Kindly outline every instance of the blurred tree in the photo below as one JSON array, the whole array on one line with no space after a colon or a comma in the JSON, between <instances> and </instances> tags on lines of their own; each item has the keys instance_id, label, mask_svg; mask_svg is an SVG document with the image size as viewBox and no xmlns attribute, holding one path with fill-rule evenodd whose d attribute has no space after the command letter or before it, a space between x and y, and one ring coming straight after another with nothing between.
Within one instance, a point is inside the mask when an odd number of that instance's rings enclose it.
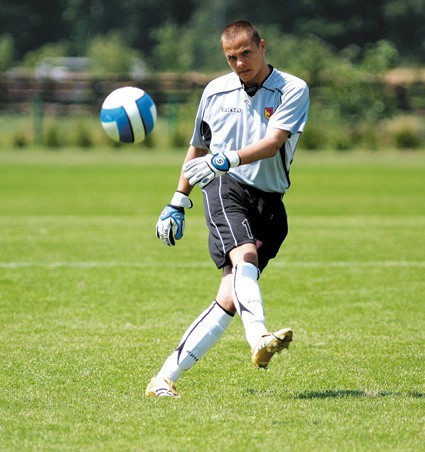
<instances>
[{"instance_id":1,"label":"blurred tree","mask_svg":"<svg viewBox=\"0 0 425 452\"><path fill-rule=\"evenodd\" d=\"M16 53L18 58L22 57L28 51L37 49L48 42L54 42L66 38L69 32L62 20L62 14L65 2L64 0L53 1L51 0L1 0L0 29L2 32L8 34L14 38Z\"/></svg>"},{"instance_id":2,"label":"blurred tree","mask_svg":"<svg viewBox=\"0 0 425 452\"><path fill-rule=\"evenodd\" d=\"M0 35L0 71L3 71L9 69L14 61L15 53L15 49L14 38L7 34L3 35Z\"/></svg>"},{"instance_id":3,"label":"blurred tree","mask_svg":"<svg viewBox=\"0 0 425 452\"><path fill-rule=\"evenodd\" d=\"M153 40L151 35L153 30L160 28L168 22L173 22L180 26L188 22L195 6L196 0L181 0L177 1L171 0L91 0L90 5L90 13L91 19L88 31L88 36L93 36L119 30L121 37L126 44L136 48L146 54L150 54L152 50ZM67 0L82 3L88 3L84 0Z\"/></svg>"},{"instance_id":4,"label":"blurred tree","mask_svg":"<svg viewBox=\"0 0 425 452\"><path fill-rule=\"evenodd\" d=\"M96 75L115 74L129 74L132 70L134 63L140 58L140 54L134 49L127 46L124 42L119 32L111 32L104 36L98 36L91 41L87 52L87 56L90 57L92 73Z\"/></svg>"},{"instance_id":5,"label":"blurred tree","mask_svg":"<svg viewBox=\"0 0 425 452\"><path fill-rule=\"evenodd\" d=\"M394 46L389 41L381 40L373 44L368 44L365 48L363 59L361 62L363 69L371 73L379 73L395 67L397 65L399 58L399 53Z\"/></svg>"},{"instance_id":6,"label":"blurred tree","mask_svg":"<svg viewBox=\"0 0 425 452\"><path fill-rule=\"evenodd\" d=\"M310 86L314 86L320 82L322 75L329 68L338 64L338 58L334 49L325 42L315 36L297 37L287 34L282 34L277 27L268 26L266 36L267 50L269 63L283 70L287 71L304 79L308 82Z\"/></svg>"},{"instance_id":7,"label":"blurred tree","mask_svg":"<svg viewBox=\"0 0 425 452\"><path fill-rule=\"evenodd\" d=\"M159 70L168 70L181 72L193 70L197 71L216 72L228 67L221 53L220 36L222 28L217 26L220 22L220 13L217 9L217 3L212 3L207 0L201 0L202 8L197 9L194 13L187 26L179 26L174 22L169 22L154 30L151 35L155 42L150 62L152 68ZM205 36L209 36L209 39L200 39Z\"/></svg>"},{"instance_id":8,"label":"blurred tree","mask_svg":"<svg viewBox=\"0 0 425 452\"><path fill-rule=\"evenodd\" d=\"M340 49L354 42L360 45L383 38L382 17L381 13L383 0L376 0L372 1L362 0L299 0L295 1L285 0L279 2L267 3L254 0L247 0L243 2L235 0L229 0L227 11L228 17L239 17L246 18L257 24L276 24L284 34L294 34L298 36L314 35ZM267 29L263 26L262 33L266 35Z\"/></svg>"},{"instance_id":9,"label":"blurred tree","mask_svg":"<svg viewBox=\"0 0 425 452\"><path fill-rule=\"evenodd\" d=\"M387 0L383 2L383 17L385 24L386 35L385 38L389 41L393 43L405 59L415 60L420 59L424 64L425 60L425 0Z\"/></svg>"},{"instance_id":10,"label":"blurred tree","mask_svg":"<svg viewBox=\"0 0 425 452\"><path fill-rule=\"evenodd\" d=\"M64 41L62 41L55 43L47 43L33 51L28 52L22 62L22 66L28 68L33 68L37 66L42 60L46 58L57 57L64 57L69 55L68 43Z\"/></svg>"},{"instance_id":11,"label":"blurred tree","mask_svg":"<svg viewBox=\"0 0 425 452\"><path fill-rule=\"evenodd\" d=\"M89 41L91 17L90 11L91 1L79 0L68 0L63 10L63 20L67 27L70 31L68 37L71 54L80 55L84 55L86 49Z\"/></svg>"},{"instance_id":12,"label":"blurred tree","mask_svg":"<svg viewBox=\"0 0 425 452\"><path fill-rule=\"evenodd\" d=\"M222 0L200 0L200 6L193 14L189 22L188 32L190 30L191 41L192 45L192 69L199 71L203 70L211 72L217 72L228 67L223 56L220 41L221 32L223 28L221 22L224 19L220 10ZM209 36L209 39L200 39L205 36Z\"/></svg>"},{"instance_id":13,"label":"blurred tree","mask_svg":"<svg viewBox=\"0 0 425 452\"><path fill-rule=\"evenodd\" d=\"M172 22L164 23L160 28L153 30L151 35L156 42L154 49L153 55L150 59L152 68L162 71L174 71L179 72L188 70L190 62L189 61L186 65L183 59L183 52L178 50L182 43L182 32L176 24ZM185 56L190 54L190 52L184 52Z\"/></svg>"},{"instance_id":14,"label":"blurred tree","mask_svg":"<svg viewBox=\"0 0 425 452\"><path fill-rule=\"evenodd\" d=\"M129 46L137 49L147 56L155 58L154 49L157 43L166 39L161 34L162 27L174 24L178 33L177 40L184 38L179 52L187 52L185 59L192 61L194 69L208 67L211 61L205 53L214 49L213 45L205 41L216 42L216 36L226 23L239 18L250 20L261 26L260 31L266 38L270 27L275 26L282 33L300 38L315 36L338 51L349 48L351 53L354 48L363 49L366 45L384 40L394 46L402 58L425 63L425 0L282 0L278 2L260 2L254 0L56 0L1 0L0 33L10 35L14 41L16 56L20 60L26 53L47 44L65 40L69 41L69 50L72 55L85 56L90 40L113 31L119 31L122 40Z\"/></svg>"}]
</instances>

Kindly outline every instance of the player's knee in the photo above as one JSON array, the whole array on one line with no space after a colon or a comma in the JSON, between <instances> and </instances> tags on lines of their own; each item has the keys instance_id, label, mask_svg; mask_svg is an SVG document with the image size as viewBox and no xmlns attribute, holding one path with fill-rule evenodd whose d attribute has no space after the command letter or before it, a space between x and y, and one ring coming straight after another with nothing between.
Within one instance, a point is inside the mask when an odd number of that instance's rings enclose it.
<instances>
[{"instance_id":1,"label":"player's knee","mask_svg":"<svg viewBox=\"0 0 425 452\"><path fill-rule=\"evenodd\" d=\"M236 313L236 309L231 295L227 295L229 296L221 297L222 298L216 300L218 305L227 312L231 315L233 315Z\"/></svg>"},{"instance_id":2,"label":"player's knee","mask_svg":"<svg viewBox=\"0 0 425 452\"><path fill-rule=\"evenodd\" d=\"M257 267L258 267L258 257L257 252L246 252L243 257L244 264L245 263L247 263L252 264Z\"/></svg>"},{"instance_id":3,"label":"player's knee","mask_svg":"<svg viewBox=\"0 0 425 452\"><path fill-rule=\"evenodd\" d=\"M235 248L230 251L229 256L232 262L232 265L235 266L240 263L249 263L258 266L258 254L257 250L256 245L251 243L247 243Z\"/></svg>"}]
</instances>

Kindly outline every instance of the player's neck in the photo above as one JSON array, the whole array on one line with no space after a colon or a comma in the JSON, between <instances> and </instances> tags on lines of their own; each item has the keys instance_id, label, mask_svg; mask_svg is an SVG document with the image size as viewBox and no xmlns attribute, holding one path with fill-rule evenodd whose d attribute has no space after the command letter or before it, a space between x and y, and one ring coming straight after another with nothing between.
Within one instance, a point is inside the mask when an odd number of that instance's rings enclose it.
<instances>
[{"instance_id":1,"label":"player's neck","mask_svg":"<svg viewBox=\"0 0 425 452\"><path fill-rule=\"evenodd\" d=\"M245 83L241 81L243 87L247 94L251 97L255 95L257 91L261 88L262 85L267 79L270 75L273 69L273 67L269 65L268 64L264 71L261 71L256 79ZM259 82L256 81L258 80Z\"/></svg>"},{"instance_id":2,"label":"player's neck","mask_svg":"<svg viewBox=\"0 0 425 452\"><path fill-rule=\"evenodd\" d=\"M242 82L245 87L257 86L261 86L269 76L274 68L270 65L267 65L262 68L254 79L245 83Z\"/></svg>"}]
</instances>

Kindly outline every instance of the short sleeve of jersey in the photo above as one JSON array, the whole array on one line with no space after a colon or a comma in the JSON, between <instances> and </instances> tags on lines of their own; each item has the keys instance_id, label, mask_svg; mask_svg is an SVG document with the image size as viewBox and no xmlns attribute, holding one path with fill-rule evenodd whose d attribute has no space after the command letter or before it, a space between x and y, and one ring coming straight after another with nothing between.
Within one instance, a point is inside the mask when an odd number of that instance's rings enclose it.
<instances>
[{"instance_id":1,"label":"short sleeve of jersey","mask_svg":"<svg viewBox=\"0 0 425 452\"><path fill-rule=\"evenodd\" d=\"M209 143L207 143L206 137L202 135L202 118L205 106L206 91L205 89L199 104L198 109L196 116L194 130L193 135L190 141L191 145L196 147L205 149L209 149Z\"/></svg>"},{"instance_id":2,"label":"short sleeve of jersey","mask_svg":"<svg viewBox=\"0 0 425 452\"><path fill-rule=\"evenodd\" d=\"M292 134L303 132L305 125L307 121L309 105L309 92L307 84L302 80L294 77L284 86L281 97L282 102L270 118L268 128L274 128L288 131Z\"/></svg>"}]
</instances>

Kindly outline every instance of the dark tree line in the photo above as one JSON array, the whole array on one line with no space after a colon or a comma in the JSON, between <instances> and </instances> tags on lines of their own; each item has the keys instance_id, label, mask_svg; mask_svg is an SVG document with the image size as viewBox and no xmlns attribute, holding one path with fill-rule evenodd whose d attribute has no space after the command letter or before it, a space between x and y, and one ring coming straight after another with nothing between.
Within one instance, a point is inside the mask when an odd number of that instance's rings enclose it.
<instances>
[{"instance_id":1,"label":"dark tree line","mask_svg":"<svg viewBox=\"0 0 425 452\"><path fill-rule=\"evenodd\" d=\"M89 40L112 31L118 32L129 46L139 49L145 55L150 57L155 44L155 31L170 23L186 28L200 21L208 22L211 30L219 30L229 21L240 18L250 20L264 29L269 25L276 25L282 33L298 36L314 35L333 46L338 51L352 44L363 46L384 39L392 43L406 62L425 63L425 0L281 0L269 1L247 0L0 0L0 36L12 36L17 59L47 43L67 41L73 55L83 55ZM206 34L201 34L198 39L205 39Z\"/></svg>"}]
</instances>

